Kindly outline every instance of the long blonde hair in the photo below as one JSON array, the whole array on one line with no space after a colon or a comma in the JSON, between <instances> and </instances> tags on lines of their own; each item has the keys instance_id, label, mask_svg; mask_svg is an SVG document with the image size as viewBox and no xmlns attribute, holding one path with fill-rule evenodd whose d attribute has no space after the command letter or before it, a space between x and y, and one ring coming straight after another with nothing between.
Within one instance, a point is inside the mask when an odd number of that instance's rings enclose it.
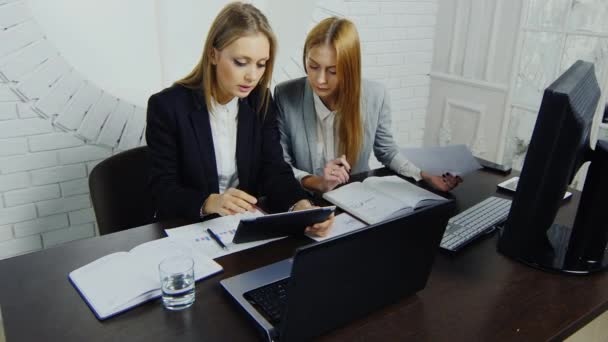
<instances>
[{"instance_id":1,"label":"long blonde hair","mask_svg":"<svg viewBox=\"0 0 608 342\"><path fill-rule=\"evenodd\" d=\"M256 110L266 112L270 99L270 95L268 90L273 70L277 47L276 38L265 16L257 8L250 4L239 2L232 2L225 6L214 20L208 33L200 61L188 75L174 83L193 89L203 89L205 102L209 111L212 107L212 98L217 99L219 87L215 67L212 62L211 57L213 49L221 50L239 38L260 33L264 34L268 39L270 48L269 55L264 73L258 83L262 100L258 102L259 106Z\"/></svg>"},{"instance_id":2,"label":"long blonde hair","mask_svg":"<svg viewBox=\"0 0 608 342\"><path fill-rule=\"evenodd\" d=\"M359 37L354 24L345 18L330 17L319 22L309 33L305 42L303 56L304 67L306 68L306 59L309 51L314 47L321 45L327 45L334 48L336 52L336 74L338 79L336 109L339 142L338 149L340 154L345 154L348 162L352 165L356 164L363 144L363 127L360 104L361 88L361 54Z\"/></svg>"}]
</instances>

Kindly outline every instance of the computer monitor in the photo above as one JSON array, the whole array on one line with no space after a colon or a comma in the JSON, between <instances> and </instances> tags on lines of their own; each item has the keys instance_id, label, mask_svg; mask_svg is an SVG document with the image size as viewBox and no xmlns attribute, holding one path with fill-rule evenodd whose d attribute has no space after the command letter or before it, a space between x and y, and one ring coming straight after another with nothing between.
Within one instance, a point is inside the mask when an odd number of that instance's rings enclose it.
<instances>
[{"instance_id":1,"label":"computer monitor","mask_svg":"<svg viewBox=\"0 0 608 342\"><path fill-rule=\"evenodd\" d=\"M606 176L608 172L608 143L599 140L594 152L590 146L590 131L600 94L600 90L595 76L593 64L579 60L545 90L543 98L509 215L498 240L498 251L534 267L554 271L579 274L585 274L604 269L607 265L605 253L608 230L608 218L603 212L608 194ZM562 202L564 193L581 165L588 160L592 161L589 169L574 224L573 228L553 223Z\"/></svg>"}]
</instances>

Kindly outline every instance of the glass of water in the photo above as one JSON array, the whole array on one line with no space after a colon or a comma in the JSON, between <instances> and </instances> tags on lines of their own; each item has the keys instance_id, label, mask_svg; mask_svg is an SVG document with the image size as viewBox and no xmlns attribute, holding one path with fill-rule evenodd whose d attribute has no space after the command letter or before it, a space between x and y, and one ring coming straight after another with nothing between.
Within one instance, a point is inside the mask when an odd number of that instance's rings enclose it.
<instances>
[{"instance_id":1,"label":"glass of water","mask_svg":"<svg viewBox=\"0 0 608 342\"><path fill-rule=\"evenodd\" d=\"M159 270L162 294L162 300L165 308L172 310L181 310L189 307L194 303L195 297L194 261L191 257L182 255L168 257L159 263Z\"/></svg>"}]
</instances>

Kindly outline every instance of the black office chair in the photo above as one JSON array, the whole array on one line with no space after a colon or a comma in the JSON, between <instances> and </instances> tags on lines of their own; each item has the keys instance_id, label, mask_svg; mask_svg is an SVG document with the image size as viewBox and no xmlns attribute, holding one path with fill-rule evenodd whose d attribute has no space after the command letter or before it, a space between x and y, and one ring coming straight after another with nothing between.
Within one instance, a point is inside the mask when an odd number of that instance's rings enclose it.
<instances>
[{"instance_id":1,"label":"black office chair","mask_svg":"<svg viewBox=\"0 0 608 342\"><path fill-rule=\"evenodd\" d=\"M148 178L149 158L147 145L119 153L101 162L94 167L89 178L90 194L99 229L100 235L107 234L155 222L154 213L154 206L151 194L148 188Z\"/></svg>"}]
</instances>

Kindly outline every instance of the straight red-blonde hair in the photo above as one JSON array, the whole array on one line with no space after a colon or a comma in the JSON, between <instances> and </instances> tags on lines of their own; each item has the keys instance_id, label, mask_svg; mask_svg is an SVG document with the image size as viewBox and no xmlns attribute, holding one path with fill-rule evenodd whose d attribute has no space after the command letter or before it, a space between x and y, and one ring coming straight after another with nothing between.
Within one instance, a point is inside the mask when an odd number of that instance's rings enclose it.
<instances>
[{"instance_id":1,"label":"straight red-blonde hair","mask_svg":"<svg viewBox=\"0 0 608 342\"><path fill-rule=\"evenodd\" d=\"M338 148L339 153L346 155L347 161L352 165L356 164L363 144L363 127L360 102L361 90L361 54L359 37L354 23L344 18L330 17L319 22L309 33L305 42L303 56L304 67L306 70L306 59L309 51L314 47L326 45L335 49L336 55L336 74L338 79L336 105L336 115L339 141Z\"/></svg>"},{"instance_id":2,"label":"straight red-blonde hair","mask_svg":"<svg viewBox=\"0 0 608 342\"><path fill-rule=\"evenodd\" d=\"M262 33L269 40L269 58L265 64L266 68L256 87L260 87L260 92L262 99L259 106L256 110L263 113L267 110L270 99L270 95L268 90L273 70L277 45L276 38L264 14L251 4L239 2L232 2L225 6L216 17L213 22L207 36L201 58L198 63L188 75L174 83L193 89L203 89L205 102L208 110L212 109L212 99L217 99L219 87L215 66L212 62L212 53L214 48L220 50L242 37Z\"/></svg>"}]
</instances>

